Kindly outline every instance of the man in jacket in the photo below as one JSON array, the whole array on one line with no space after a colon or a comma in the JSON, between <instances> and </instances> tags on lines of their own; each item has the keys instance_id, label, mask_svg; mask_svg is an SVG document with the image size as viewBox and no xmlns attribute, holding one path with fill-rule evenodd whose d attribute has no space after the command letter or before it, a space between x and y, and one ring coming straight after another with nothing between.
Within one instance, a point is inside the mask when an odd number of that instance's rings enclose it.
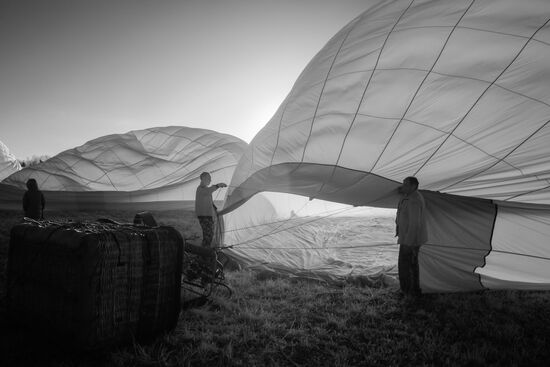
<instances>
[{"instance_id":1,"label":"man in jacket","mask_svg":"<svg viewBox=\"0 0 550 367\"><path fill-rule=\"evenodd\" d=\"M210 186L211 180L211 176L207 171L200 174L200 185L196 188L195 209L195 213L198 218L203 233L201 246L210 248L214 232L214 217L216 214L216 208L213 202L212 193L221 188L228 186L224 183L220 183Z\"/></svg>"},{"instance_id":2,"label":"man in jacket","mask_svg":"<svg viewBox=\"0 0 550 367\"><path fill-rule=\"evenodd\" d=\"M403 180L403 184L400 188L400 192L403 196L398 205L396 220L396 235L400 244L398 264L398 268L400 287L403 293L410 296L417 296L421 294L419 283L419 274L418 255L420 246L426 243L427 239L426 218L426 208L424 199L422 195L418 190L419 183L416 177L408 177Z\"/></svg>"}]
</instances>

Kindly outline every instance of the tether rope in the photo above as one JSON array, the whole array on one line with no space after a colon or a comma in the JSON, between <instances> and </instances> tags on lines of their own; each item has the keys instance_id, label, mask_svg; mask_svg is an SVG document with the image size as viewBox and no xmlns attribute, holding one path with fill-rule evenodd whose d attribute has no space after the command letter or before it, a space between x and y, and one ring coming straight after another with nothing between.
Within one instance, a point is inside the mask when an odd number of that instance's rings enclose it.
<instances>
[{"instance_id":1,"label":"tether rope","mask_svg":"<svg viewBox=\"0 0 550 367\"><path fill-rule=\"evenodd\" d=\"M235 244L231 246L237 246L243 244L249 243L265 237L267 237L274 234L279 233L294 227L289 227L286 228L282 230L278 231L284 224L291 221L291 219L286 219L288 220L280 221L281 224L267 233L258 237L254 239L248 240L244 242ZM310 202L310 201L306 202L305 202L303 206L298 209L297 213L304 209ZM301 224L294 226L297 227Z\"/></svg>"},{"instance_id":2,"label":"tether rope","mask_svg":"<svg viewBox=\"0 0 550 367\"><path fill-rule=\"evenodd\" d=\"M397 246L397 243L378 243L376 244L365 245L347 246L341 246L319 247L310 247L306 248L290 247L259 247L261 248L255 247L238 247L241 249L278 249L291 250L295 249L300 250L313 250L336 249L344 249L365 248L386 247L390 247Z\"/></svg>"}]
</instances>

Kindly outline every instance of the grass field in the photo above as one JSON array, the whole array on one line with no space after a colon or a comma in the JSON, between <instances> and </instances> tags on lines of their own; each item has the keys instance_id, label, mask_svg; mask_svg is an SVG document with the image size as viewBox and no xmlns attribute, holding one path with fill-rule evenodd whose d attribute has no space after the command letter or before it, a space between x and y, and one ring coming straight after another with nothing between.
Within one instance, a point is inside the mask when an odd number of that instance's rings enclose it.
<instances>
[{"instance_id":1,"label":"grass field","mask_svg":"<svg viewBox=\"0 0 550 367\"><path fill-rule=\"evenodd\" d=\"M404 300L396 288L372 288L349 284L337 287L305 280L277 277L272 274L242 270L227 273L226 277L233 291L231 299L216 293L205 303L183 309L176 329L146 344L135 343L92 355L76 355L56 348L53 340L41 340L31 343L15 330L6 330L5 297L1 296L0 366L95 366L99 365L114 366L546 366L550 360L550 292L489 291L477 293L424 295L419 301ZM198 225L189 211L153 212L158 222L175 227L186 236L199 235ZM20 213L0 211L0 288L5 291L5 268L10 227L20 219ZM67 216L76 219L95 219L105 217L127 222L132 221L134 213L121 212L65 213L48 213L49 218Z\"/></svg>"}]
</instances>

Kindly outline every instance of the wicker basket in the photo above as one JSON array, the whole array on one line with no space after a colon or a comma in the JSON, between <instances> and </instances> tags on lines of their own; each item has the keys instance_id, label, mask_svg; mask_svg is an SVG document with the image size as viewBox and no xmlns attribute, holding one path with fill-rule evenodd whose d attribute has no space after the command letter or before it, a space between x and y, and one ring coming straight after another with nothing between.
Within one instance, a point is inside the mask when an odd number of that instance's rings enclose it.
<instances>
[{"instance_id":1,"label":"wicker basket","mask_svg":"<svg viewBox=\"0 0 550 367\"><path fill-rule=\"evenodd\" d=\"M128 342L135 337L139 339L153 336L170 329L176 325L180 309L180 291L183 238L173 227L151 227L108 223L79 223L42 221L18 224L12 228L8 264L8 310L11 320L37 333L46 333L77 349L94 349Z\"/></svg>"}]
</instances>

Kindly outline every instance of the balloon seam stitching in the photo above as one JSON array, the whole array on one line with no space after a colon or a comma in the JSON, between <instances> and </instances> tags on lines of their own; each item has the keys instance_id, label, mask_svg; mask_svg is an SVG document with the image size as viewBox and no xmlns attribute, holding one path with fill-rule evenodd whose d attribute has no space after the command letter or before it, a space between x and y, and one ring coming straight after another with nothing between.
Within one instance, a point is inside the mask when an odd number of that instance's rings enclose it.
<instances>
[{"instance_id":1,"label":"balloon seam stitching","mask_svg":"<svg viewBox=\"0 0 550 367\"><path fill-rule=\"evenodd\" d=\"M403 17L411 7L415 0L412 0L407 7L401 14L396 21L386 36L380 48L374 67L364 88L360 99L355 112L346 133L344 137L340 148L339 153L333 168L329 181L333 178L336 168L341 158L342 153L347 140L348 136L356 121L357 115L364 100L367 91L371 83L373 77L375 73L382 54L389 38L393 33L395 29ZM321 185L314 197L318 195L323 190L325 185L327 181L325 180ZM305 154L305 148L304 153L302 157L302 162ZM365 173L366 176L372 169ZM339 48L338 53L341 52ZM328 79L328 73L327 76ZM311 130L310 133L311 136Z\"/></svg>"},{"instance_id":2,"label":"balloon seam stitching","mask_svg":"<svg viewBox=\"0 0 550 367\"><path fill-rule=\"evenodd\" d=\"M469 109L448 135L446 139L440 144L428 158L417 170L414 174L415 177L427 164L437 153L441 148L448 140L451 135L453 135L454 131L466 120L466 118L479 102L487 92L508 69L517 59L525 49L529 43L534 37L550 20L548 18L545 23L540 26L529 38L517 53L515 56L501 72L497 76L494 80L480 95Z\"/></svg>"},{"instance_id":3,"label":"balloon seam stitching","mask_svg":"<svg viewBox=\"0 0 550 367\"><path fill-rule=\"evenodd\" d=\"M449 33L445 41L431 67L420 84L419 85L411 99L401 118L395 127L392 133L371 169L373 171L381 159L389 145L392 141L404 118L414 102L420 90L431 73L437 64L447 45L458 25L462 20L473 5L476 0L472 0L470 4L464 11ZM412 176L416 176L418 172L417 172Z\"/></svg>"}]
</instances>

